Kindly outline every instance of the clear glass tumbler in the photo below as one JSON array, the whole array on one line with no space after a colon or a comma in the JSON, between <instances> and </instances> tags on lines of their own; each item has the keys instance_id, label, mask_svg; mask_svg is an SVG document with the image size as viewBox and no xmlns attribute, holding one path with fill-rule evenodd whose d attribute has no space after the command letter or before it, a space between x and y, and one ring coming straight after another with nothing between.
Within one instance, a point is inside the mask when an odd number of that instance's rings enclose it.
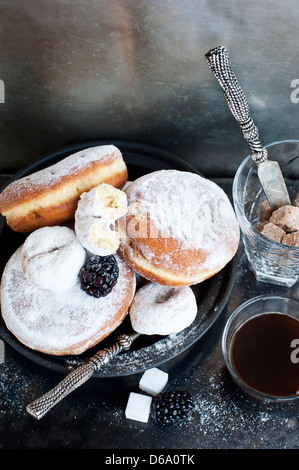
<instances>
[{"instance_id":1,"label":"clear glass tumbler","mask_svg":"<svg viewBox=\"0 0 299 470\"><path fill-rule=\"evenodd\" d=\"M258 178L257 171L257 167L250 155L241 164L236 173L233 183L233 199L236 215L238 219L242 234L242 238L246 255L256 277L260 281L290 287L295 284L299 277L299 248L281 244L266 237L255 228L259 222L259 213L261 204L266 198ZM278 161L287 185L292 204L299 190L299 140L289 140L271 143L267 147L270 160Z\"/></svg>"}]
</instances>

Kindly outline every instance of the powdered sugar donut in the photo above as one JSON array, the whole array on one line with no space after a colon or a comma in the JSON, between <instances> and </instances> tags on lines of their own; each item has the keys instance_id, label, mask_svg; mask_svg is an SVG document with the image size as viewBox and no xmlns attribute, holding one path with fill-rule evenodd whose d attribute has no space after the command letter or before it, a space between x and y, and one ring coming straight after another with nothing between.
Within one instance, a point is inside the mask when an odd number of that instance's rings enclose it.
<instances>
[{"instance_id":1,"label":"powdered sugar donut","mask_svg":"<svg viewBox=\"0 0 299 470\"><path fill-rule=\"evenodd\" d=\"M74 227L78 239L87 250L96 255L105 256L116 252L119 247L120 239L114 223L117 219L125 215L127 211L127 197L124 192L107 184L100 184L100 185L81 195L75 215L75 223Z\"/></svg>"},{"instance_id":2,"label":"powdered sugar donut","mask_svg":"<svg viewBox=\"0 0 299 470\"><path fill-rule=\"evenodd\" d=\"M190 325L195 319L198 310L195 296L192 290L189 286L183 287L172 287L164 286L153 283L148 283L137 291L130 308L130 318L133 329L141 334L154 335L167 335L181 331Z\"/></svg>"},{"instance_id":3,"label":"powdered sugar donut","mask_svg":"<svg viewBox=\"0 0 299 470\"><path fill-rule=\"evenodd\" d=\"M127 181L128 171L120 150L112 145L101 145L79 151L48 167L13 182L4 189L0 196L0 213L6 217L7 223L13 230L20 232L28 232L44 226L58 225L73 218L81 194L102 183L107 183L117 188L122 188Z\"/></svg>"},{"instance_id":4,"label":"powdered sugar donut","mask_svg":"<svg viewBox=\"0 0 299 470\"><path fill-rule=\"evenodd\" d=\"M37 287L55 292L66 290L71 288L77 283L79 271L84 263L86 256L86 251L78 240L73 230L67 227L59 226L52 226L38 229L30 234L26 239L22 248L21 263L24 274L28 281Z\"/></svg>"},{"instance_id":5,"label":"powdered sugar donut","mask_svg":"<svg viewBox=\"0 0 299 470\"><path fill-rule=\"evenodd\" d=\"M125 215L127 211L127 196L123 191L105 183L103 183L84 193L80 197L75 215L77 218L90 216L103 218L106 220L114 221L120 217Z\"/></svg>"},{"instance_id":6,"label":"powdered sugar donut","mask_svg":"<svg viewBox=\"0 0 299 470\"><path fill-rule=\"evenodd\" d=\"M104 256L115 253L118 250L120 242L120 238L118 233L107 220L90 216L85 217L79 217L75 218L75 229L76 235L81 244L91 253L95 255Z\"/></svg>"},{"instance_id":7,"label":"powdered sugar donut","mask_svg":"<svg viewBox=\"0 0 299 470\"><path fill-rule=\"evenodd\" d=\"M174 170L161 170L143 176L129 184L125 191L128 199L128 212L125 217L120 219L119 230L121 236L120 253L132 268L141 275L150 281L169 286L180 286L196 284L212 276L221 270L234 256L238 248L240 233L239 226L232 206L225 192L215 183L194 173Z\"/></svg>"},{"instance_id":8,"label":"powdered sugar donut","mask_svg":"<svg viewBox=\"0 0 299 470\"><path fill-rule=\"evenodd\" d=\"M119 270L117 283L106 297L96 298L88 295L81 289L79 281L70 289L59 292L53 292L36 287L25 278L21 265L21 246L11 257L4 269L1 281L1 313L7 328L18 340L31 349L56 356L80 354L98 343L118 327L127 314L129 306L134 296L136 284L134 273L119 255L115 255Z\"/></svg>"}]
</instances>

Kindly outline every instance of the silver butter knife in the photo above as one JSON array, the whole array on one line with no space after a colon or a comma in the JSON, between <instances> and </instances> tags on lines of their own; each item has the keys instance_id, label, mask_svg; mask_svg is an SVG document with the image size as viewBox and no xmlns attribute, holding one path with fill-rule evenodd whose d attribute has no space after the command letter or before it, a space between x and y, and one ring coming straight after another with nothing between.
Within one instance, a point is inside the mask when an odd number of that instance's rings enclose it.
<instances>
[{"instance_id":1,"label":"silver butter knife","mask_svg":"<svg viewBox=\"0 0 299 470\"><path fill-rule=\"evenodd\" d=\"M251 156L253 160L257 165L257 171L259 179L272 210L274 210L282 206L291 204L287 188L278 161L273 161L268 159L268 153L267 149L263 147L259 139L259 133L257 127L250 116L248 103L244 93L239 84L231 65L227 49L222 46L218 46L205 54L205 58L210 68L221 87L225 97L228 107L240 126L244 137L251 149Z\"/></svg>"},{"instance_id":2,"label":"silver butter knife","mask_svg":"<svg viewBox=\"0 0 299 470\"><path fill-rule=\"evenodd\" d=\"M95 371L99 370L101 367L109 362L117 355L121 352L129 350L132 344L140 335L139 333L133 332L132 333L120 335L119 337L113 345L98 352L93 356L84 364L75 369L71 372L54 388L39 398L27 405L26 409L28 413L38 420L42 418L45 414L64 398L92 377Z\"/></svg>"}]
</instances>

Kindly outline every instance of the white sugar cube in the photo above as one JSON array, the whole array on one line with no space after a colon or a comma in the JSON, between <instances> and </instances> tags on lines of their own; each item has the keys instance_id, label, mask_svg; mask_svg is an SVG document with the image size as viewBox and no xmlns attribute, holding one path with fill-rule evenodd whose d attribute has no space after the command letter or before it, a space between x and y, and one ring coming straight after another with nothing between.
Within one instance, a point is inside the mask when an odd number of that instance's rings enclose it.
<instances>
[{"instance_id":1,"label":"white sugar cube","mask_svg":"<svg viewBox=\"0 0 299 470\"><path fill-rule=\"evenodd\" d=\"M146 423L148 421L151 407L152 397L146 395L140 394L133 392L131 392L128 400L126 408L125 413L126 418Z\"/></svg>"},{"instance_id":2,"label":"white sugar cube","mask_svg":"<svg viewBox=\"0 0 299 470\"><path fill-rule=\"evenodd\" d=\"M149 394L155 396L161 392L164 388L168 381L168 374L165 372L157 368L151 368L144 372L144 373L140 380L139 384L139 388Z\"/></svg>"}]
</instances>

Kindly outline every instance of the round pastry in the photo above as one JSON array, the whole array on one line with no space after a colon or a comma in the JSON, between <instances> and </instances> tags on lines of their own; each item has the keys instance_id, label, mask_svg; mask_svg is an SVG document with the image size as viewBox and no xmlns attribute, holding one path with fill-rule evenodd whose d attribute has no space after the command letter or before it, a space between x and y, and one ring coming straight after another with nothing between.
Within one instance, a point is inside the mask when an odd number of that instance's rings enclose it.
<instances>
[{"instance_id":1,"label":"round pastry","mask_svg":"<svg viewBox=\"0 0 299 470\"><path fill-rule=\"evenodd\" d=\"M74 227L77 236L82 245L91 253L102 256L108 255L114 253L118 250L120 242L118 231L115 228L115 220L127 213L127 198L124 192L107 184L100 184L100 185L81 195L75 214L75 223Z\"/></svg>"},{"instance_id":2,"label":"round pastry","mask_svg":"<svg viewBox=\"0 0 299 470\"><path fill-rule=\"evenodd\" d=\"M128 200L128 211L126 216L120 219L119 230L121 238L120 247L120 253L132 268L146 279L163 285L176 286L194 285L212 276L221 270L234 256L238 248L240 234L239 227L232 205L223 190L213 182L196 174L174 170L162 170L140 177L125 189Z\"/></svg>"},{"instance_id":3,"label":"round pastry","mask_svg":"<svg viewBox=\"0 0 299 470\"><path fill-rule=\"evenodd\" d=\"M13 182L4 189L0 196L0 213L6 217L7 224L15 231L22 232L27 232L44 226L57 225L72 218L75 212L80 195L103 182L107 183L117 188L121 188L126 183L128 174L121 152L114 145L104 145L90 148L80 151L67 157L55 164L45 169L36 172Z\"/></svg>"},{"instance_id":4,"label":"round pastry","mask_svg":"<svg viewBox=\"0 0 299 470\"><path fill-rule=\"evenodd\" d=\"M70 289L78 282L78 275L80 270L84 263L86 256L86 252L74 233L70 228L61 226L51 226L38 229L31 233L26 239L22 248L21 263L24 274L27 280L37 287L55 292Z\"/></svg>"},{"instance_id":5,"label":"round pastry","mask_svg":"<svg viewBox=\"0 0 299 470\"><path fill-rule=\"evenodd\" d=\"M167 335L181 331L190 325L195 319L198 310L195 296L190 286L180 287L172 287L160 285L153 283L148 283L137 291L130 308L130 318L133 329L141 334L154 335Z\"/></svg>"},{"instance_id":6,"label":"round pastry","mask_svg":"<svg viewBox=\"0 0 299 470\"><path fill-rule=\"evenodd\" d=\"M80 354L98 343L118 327L125 317L135 292L135 274L119 255L114 255L120 272L116 284L108 295L98 298L87 294L80 286L79 281L73 288L57 293L41 289L28 282L23 273L21 264L22 254L22 246L12 256L5 267L1 282L1 303L2 315L7 327L17 339L31 349L45 353L59 356Z\"/></svg>"}]
</instances>

